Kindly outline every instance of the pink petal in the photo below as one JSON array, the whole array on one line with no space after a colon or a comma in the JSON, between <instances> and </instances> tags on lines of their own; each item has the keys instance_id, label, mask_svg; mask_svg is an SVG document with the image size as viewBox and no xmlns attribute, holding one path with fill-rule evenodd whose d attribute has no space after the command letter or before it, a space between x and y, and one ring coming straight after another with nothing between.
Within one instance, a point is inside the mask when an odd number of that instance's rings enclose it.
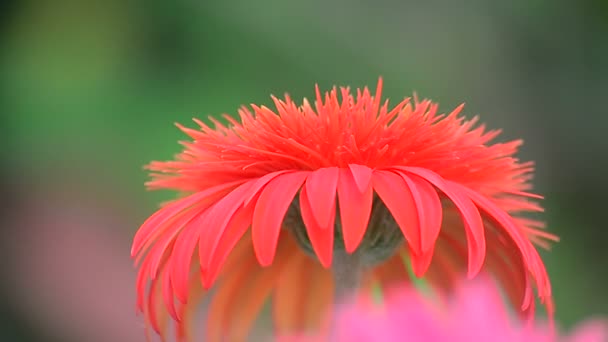
<instances>
[{"instance_id":1,"label":"pink petal","mask_svg":"<svg viewBox=\"0 0 608 342\"><path fill-rule=\"evenodd\" d=\"M308 176L305 187L308 195L311 212L318 224L323 229L333 228L333 220L330 224L330 219L332 215L335 217L336 204L335 201L336 191L339 175L339 169L336 167L331 167L327 168L322 168L312 172Z\"/></svg>"},{"instance_id":2,"label":"pink petal","mask_svg":"<svg viewBox=\"0 0 608 342\"><path fill-rule=\"evenodd\" d=\"M371 182L367 182L367 186L362 193L358 187L351 168L349 169L341 169L341 172L338 185L338 191L340 214L343 237L346 251L350 253L354 252L360 243L365 234L371 214L373 198L373 192Z\"/></svg>"},{"instance_id":3,"label":"pink petal","mask_svg":"<svg viewBox=\"0 0 608 342\"><path fill-rule=\"evenodd\" d=\"M254 210L252 228L252 236L255 252L259 262L263 266L267 266L272 263L276 250L279 234L283 219L295 195L308 175L308 172L293 172L278 176L268 183L261 193Z\"/></svg>"},{"instance_id":4,"label":"pink petal","mask_svg":"<svg viewBox=\"0 0 608 342\"><path fill-rule=\"evenodd\" d=\"M301 189L300 198L300 206L302 218L305 225L313 248L318 257L321 264L327 268L331 266L333 253L334 229L329 229L319 226L312 213L306 187ZM330 218L332 225L335 219L335 210Z\"/></svg>"},{"instance_id":5,"label":"pink petal","mask_svg":"<svg viewBox=\"0 0 608 342\"><path fill-rule=\"evenodd\" d=\"M419 176L431 183L446 195L454 204L457 208L465 224L465 231L467 236L469 256L468 263L468 276L473 277L480 271L484 263L486 250L485 237L483 222L476 206L458 187L454 187L452 182L447 181L434 172L423 168L415 167L396 167L399 169Z\"/></svg>"},{"instance_id":6,"label":"pink petal","mask_svg":"<svg viewBox=\"0 0 608 342\"><path fill-rule=\"evenodd\" d=\"M372 181L373 187L389 210L399 226L413 253L417 255L422 253L420 246L420 227L415 203L411 192L404 180L396 174L389 171L375 170L373 174Z\"/></svg>"}]
</instances>

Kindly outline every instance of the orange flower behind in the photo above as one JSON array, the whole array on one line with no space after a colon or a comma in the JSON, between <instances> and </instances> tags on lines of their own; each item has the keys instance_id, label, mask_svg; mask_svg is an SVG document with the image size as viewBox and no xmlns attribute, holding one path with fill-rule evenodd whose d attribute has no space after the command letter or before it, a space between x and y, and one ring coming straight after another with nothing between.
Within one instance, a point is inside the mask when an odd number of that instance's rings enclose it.
<instances>
[{"instance_id":1,"label":"orange flower behind","mask_svg":"<svg viewBox=\"0 0 608 342\"><path fill-rule=\"evenodd\" d=\"M148 184L151 189L170 189L190 194L163 206L142 225L133 241L132 254L141 263L137 283L138 305L157 332L164 335L168 313L177 324L178 339L186 339L189 318L205 288L218 288L210 303L207 330L209 341L228 336L235 341L245 337L267 298L272 298L275 324L280 333L317 326L321 312L334 300L334 281L330 271L334 257L357 259L363 283L383 286L410 280L405 262L410 262L416 278L424 276L437 290L450 290L464 272L472 278L482 271L492 273L502 284L514 305L524 314L534 313L534 288L552 316L551 288L546 270L533 243L543 246L556 237L544 231L542 223L519 215L543 210L535 201L542 197L529 193L532 163L520 163L514 156L521 141L490 144L499 131L488 131L459 115L463 105L446 115L437 114L438 106L430 101L405 100L389 110L388 102L381 103L381 80L374 97L365 89L352 96L348 88L341 89L341 100L335 88L323 96L317 88L314 107L305 99L299 107L287 96L285 100L273 99L277 110L252 105L253 113L245 107L239 111L240 123L228 116L229 127L214 120L215 130L195 119L201 129L180 128L193 139L173 161L150 163L153 179Z\"/></svg>"}]
</instances>

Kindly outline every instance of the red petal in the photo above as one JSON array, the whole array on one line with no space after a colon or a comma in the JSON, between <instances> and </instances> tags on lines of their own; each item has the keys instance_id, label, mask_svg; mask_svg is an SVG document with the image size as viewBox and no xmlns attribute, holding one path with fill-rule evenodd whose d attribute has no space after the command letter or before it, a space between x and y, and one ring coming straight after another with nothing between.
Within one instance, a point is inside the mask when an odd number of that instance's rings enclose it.
<instances>
[{"instance_id":1,"label":"red petal","mask_svg":"<svg viewBox=\"0 0 608 342\"><path fill-rule=\"evenodd\" d=\"M252 228L252 236L255 252L259 262L263 266L267 266L271 264L275 255L278 238L283 219L295 195L300 188L309 172L294 172L280 175L269 182L261 193L254 210Z\"/></svg>"},{"instance_id":2,"label":"red petal","mask_svg":"<svg viewBox=\"0 0 608 342\"><path fill-rule=\"evenodd\" d=\"M420 227L420 240L421 248L423 253L433 249L441 229L442 219L442 204L435 188L425 180L413 174L408 175L404 173L398 172L405 181L409 187L416 205Z\"/></svg>"},{"instance_id":3,"label":"red petal","mask_svg":"<svg viewBox=\"0 0 608 342\"><path fill-rule=\"evenodd\" d=\"M431 263L433 257L434 251L434 245L432 244L431 249L425 251L420 254L416 254L410 253L410 257L412 262L412 269L414 274L419 278L423 276L427 271Z\"/></svg>"},{"instance_id":4,"label":"red petal","mask_svg":"<svg viewBox=\"0 0 608 342\"><path fill-rule=\"evenodd\" d=\"M476 192L456 183L455 187L457 187L468 196L487 214L489 218L497 224L497 228L502 227L507 234L511 237L521 253L526 264L539 283L539 291L545 291L546 295L550 295L550 287L548 279L545 274L546 272L542 267L542 262L538 253L534 247L517 225L512 217L489 200Z\"/></svg>"},{"instance_id":5,"label":"red petal","mask_svg":"<svg viewBox=\"0 0 608 342\"><path fill-rule=\"evenodd\" d=\"M371 181L372 174L372 170L368 167L363 165L353 164L349 164L349 168L352 174L356 184L360 192L365 192L369 188Z\"/></svg>"},{"instance_id":6,"label":"red petal","mask_svg":"<svg viewBox=\"0 0 608 342\"><path fill-rule=\"evenodd\" d=\"M132 256L136 255L148 240L152 239L155 233L159 234L158 228L163 226L170 219L183 210L195 204L210 200L212 202L215 196L225 190L243 183L243 181L236 181L234 182L228 183L212 187L171 203L160 209L146 220L135 235L131 251Z\"/></svg>"},{"instance_id":7,"label":"red petal","mask_svg":"<svg viewBox=\"0 0 608 342\"><path fill-rule=\"evenodd\" d=\"M160 264L166 251L175 240L184 227L204 210L191 209L184 213L174 222L169 225L162 238L157 241L146 257L152 259L150 265L150 276L152 279L156 278Z\"/></svg>"},{"instance_id":8,"label":"red petal","mask_svg":"<svg viewBox=\"0 0 608 342\"><path fill-rule=\"evenodd\" d=\"M267 174L263 176L254 182L250 190L250 194L246 197L243 204L245 205L245 206L249 204L264 186L273 179L282 174L289 172L284 170L285 171L272 172L274 173Z\"/></svg>"},{"instance_id":9,"label":"red petal","mask_svg":"<svg viewBox=\"0 0 608 342\"><path fill-rule=\"evenodd\" d=\"M395 173L389 171L375 170L372 179L372 183L375 190L391 213L397 223L414 254L421 254L420 239L420 226L414 200L411 191L403 179Z\"/></svg>"},{"instance_id":10,"label":"red petal","mask_svg":"<svg viewBox=\"0 0 608 342\"><path fill-rule=\"evenodd\" d=\"M209 213L201 224L204 228L201 234L201 238L199 242L199 255L201 270L206 273L211 261L211 254L217 247L230 221L240 207L241 208L245 197L253 183L251 181L243 184L231 192L209 209Z\"/></svg>"},{"instance_id":11,"label":"red petal","mask_svg":"<svg viewBox=\"0 0 608 342\"><path fill-rule=\"evenodd\" d=\"M334 237L334 229L326 229L323 227L319 226L313 215L309 204L310 200L307 193L307 188L305 187L301 189L300 198L300 208L303 221L306 226L307 232L311 242L311 244L322 265L327 268L331 266L332 261L332 257ZM330 219L332 224L332 226L335 219L335 209Z\"/></svg>"},{"instance_id":12,"label":"red petal","mask_svg":"<svg viewBox=\"0 0 608 342\"><path fill-rule=\"evenodd\" d=\"M211 287L217 277L220 269L225 262L230 253L242 237L247 231L252 221L254 209L254 203L238 210L232 218L225 231L216 248L211 252L208 265L208 269L205 273L203 286L207 288Z\"/></svg>"},{"instance_id":13,"label":"red petal","mask_svg":"<svg viewBox=\"0 0 608 342\"><path fill-rule=\"evenodd\" d=\"M349 169L341 169L341 172L338 185L338 191L340 214L343 237L346 251L350 253L354 252L360 243L365 234L372 210L373 192L370 182L367 182L367 186L362 193L358 187L351 168Z\"/></svg>"},{"instance_id":14,"label":"red petal","mask_svg":"<svg viewBox=\"0 0 608 342\"><path fill-rule=\"evenodd\" d=\"M162 276L162 294L164 301L167 310L174 320L180 320L176 312L174 298L172 285L171 283L170 270L166 269Z\"/></svg>"},{"instance_id":15,"label":"red petal","mask_svg":"<svg viewBox=\"0 0 608 342\"><path fill-rule=\"evenodd\" d=\"M308 176L305 187L308 195L311 212L318 224L323 229L333 228L334 221L330 222L331 217L335 215L336 205L335 201L336 191L339 175L339 169L336 167L331 167L327 168L322 168L312 172Z\"/></svg>"},{"instance_id":16,"label":"red petal","mask_svg":"<svg viewBox=\"0 0 608 342\"><path fill-rule=\"evenodd\" d=\"M193 253L199 239L202 228L201 224L209 212L209 209L198 217L190 222L184 229L175 242L170 261L172 283L176 296L181 303L186 303L188 298L188 280L190 277L190 272Z\"/></svg>"},{"instance_id":17,"label":"red petal","mask_svg":"<svg viewBox=\"0 0 608 342\"><path fill-rule=\"evenodd\" d=\"M453 186L454 183L445 180L440 176L432 171L423 168L415 167L398 167L398 169L406 171L419 176L427 180L445 194L454 204L457 208L464 222L466 235L467 235L469 256L468 261L468 276L473 277L479 272L484 262L486 250L485 238L483 222L476 206L459 188Z\"/></svg>"}]
</instances>

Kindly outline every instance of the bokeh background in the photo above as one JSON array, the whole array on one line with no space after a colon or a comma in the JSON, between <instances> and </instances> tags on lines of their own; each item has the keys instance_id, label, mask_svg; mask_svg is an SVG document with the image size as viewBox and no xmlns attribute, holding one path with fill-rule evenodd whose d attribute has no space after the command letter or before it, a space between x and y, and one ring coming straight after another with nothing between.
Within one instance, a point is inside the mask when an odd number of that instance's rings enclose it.
<instances>
[{"instance_id":1,"label":"bokeh background","mask_svg":"<svg viewBox=\"0 0 608 342\"><path fill-rule=\"evenodd\" d=\"M269 95L288 92L295 98L312 97L315 82L325 89L333 85L374 86L379 76L385 77L385 94L396 102L414 91L438 101L446 112L466 101L466 115L480 114L490 127L504 129L503 139L524 138L526 142L520 157L537 162L536 190L546 195L546 216L550 229L563 240L544 256L553 279L559 321L567 328L589 315L608 315L608 229L606 219L608 153L606 99L608 95L608 2L604 0L418 1L389 0L225 1L14 0L1 2L0 39L1 223L0 341L143 341L143 322L134 315L134 271L129 255L131 239L137 227L170 193L146 193L142 165L154 159L169 159L180 149L176 142L185 138L173 125L174 121L189 124L191 118L235 112L240 104L271 103Z\"/></svg>"}]
</instances>

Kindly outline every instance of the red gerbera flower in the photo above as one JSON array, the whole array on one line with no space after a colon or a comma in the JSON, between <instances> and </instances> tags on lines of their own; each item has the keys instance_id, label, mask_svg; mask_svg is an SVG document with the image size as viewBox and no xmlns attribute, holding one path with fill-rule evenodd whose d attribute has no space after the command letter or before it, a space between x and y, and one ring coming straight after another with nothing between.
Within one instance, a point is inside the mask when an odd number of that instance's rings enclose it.
<instances>
[{"instance_id":1,"label":"red gerbera flower","mask_svg":"<svg viewBox=\"0 0 608 342\"><path fill-rule=\"evenodd\" d=\"M534 312L533 288L552 314L550 283L543 263L532 242L545 246L554 236L544 232L542 222L519 217L521 213L543 211L534 201L542 197L529 193L532 163L520 163L514 156L521 141L489 144L498 134L459 116L462 105L446 116L437 113L438 106L428 100L406 99L389 110L388 101L381 104L381 80L373 97L366 88L353 97L348 88L341 89L341 100L335 88L323 97L317 87L314 107L306 100L298 107L287 95L284 101L273 97L276 110L252 105L253 113L245 107L239 111L240 123L227 115L228 127L212 119L215 130L195 119L201 129L180 128L193 139L173 161L150 163L153 179L148 184L151 189L171 189L189 194L164 206L143 224L134 239L132 254L141 263L137 282L138 306L158 333L164 335L168 312L176 322L178 339L186 339L189 319L200 295L215 284L217 289L210 304L207 331L209 341L229 336L231 341L244 338L268 296L273 298L274 319L278 333L314 327L322 310L334 300L334 280L329 272L334 254L340 258L340 265L354 264L351 271L338 266L336 286L357 286L360 270L363 286L375 283L384 286L411 278L403 262L408 259L416 277L424 276L435 289L451 289L464 271L471 278L484 269L499 279L514 304L524 315Z\"/></svg>"}]
</instances>

